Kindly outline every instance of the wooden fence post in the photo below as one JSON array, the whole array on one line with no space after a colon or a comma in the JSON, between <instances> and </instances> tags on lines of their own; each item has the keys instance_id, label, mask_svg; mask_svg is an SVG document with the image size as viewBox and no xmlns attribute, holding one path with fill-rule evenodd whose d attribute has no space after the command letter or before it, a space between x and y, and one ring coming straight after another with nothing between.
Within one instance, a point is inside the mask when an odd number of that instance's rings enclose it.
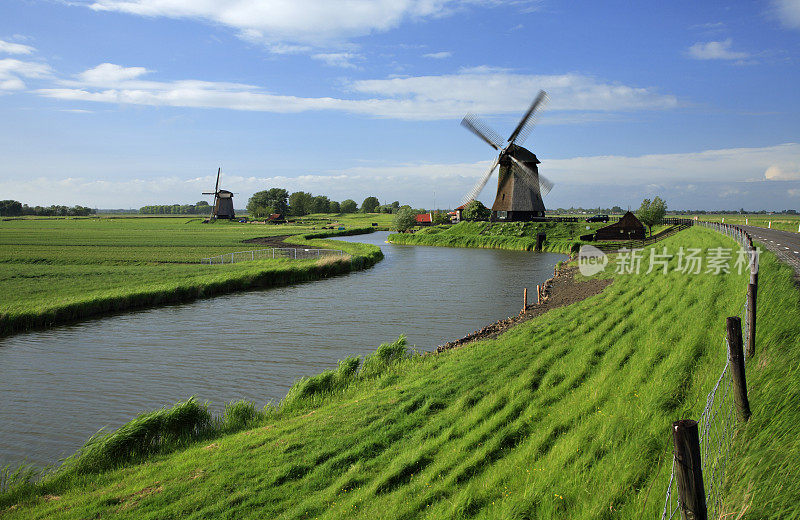
<instances>
[{"instance_id":1,"label":"wooden fence post","mask_svg":"<svg viewBox=\"0 0 800 520\"><path fill-rule=\"evenodd\" d=\"M686 419L674 422L672 428L677 486L680 507L683 520L707 520L707 509L702 471L698 427L698 422Z\"/></svg>"},{"instance_id":2,"label":"wooden fence post","mask_svg":"<svg viewBox=\"0 0 800 520\"><path fill-rule=\"evenodd\" d=\"M527 310L527 299L528 289L526 288L524 288L523 299L523 312Z\"/></svg>"},{"instance_id":3,"label":"wooden fence post","mask_svg":"<svg viewBox=\"0 0 800 520\"><path fill-rule=\"evenodd\" d=\"M541 302L542 293L541 292L541 286L539 285L537 285L537 304L540 304Z\"/></svg>"},{"instance_id":4,"label":"wooden fence post","mask_svg":"<svg viewBox=\"0 0 800 520\"><path fill-rule=\"evenodd\" d=\"M747 326L748 332L746 353L748 357L752 358L755 353L756 316L757 289L757 285L753 283L748 284L747 301Z\"/></svg>"},{"instance_id":5,"label":"wooden fence post","mask_svg":"<svg viewBox=\"0 0 800 520\"><path fill-rule=\"evenodd\" d=\"M734 400L740 420L747 421L751 415L746 386L744 358L742 339L741 319L738 317L729 317L726 319L728 346L728 352L733 388Z\"/></svg>"}]
</instances>

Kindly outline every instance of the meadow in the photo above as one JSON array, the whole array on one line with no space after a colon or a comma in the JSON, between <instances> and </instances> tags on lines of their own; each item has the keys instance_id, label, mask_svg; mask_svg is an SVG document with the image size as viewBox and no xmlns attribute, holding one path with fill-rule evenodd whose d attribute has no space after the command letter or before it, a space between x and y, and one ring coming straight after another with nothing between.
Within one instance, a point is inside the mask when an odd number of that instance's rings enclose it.
<instances>
[{"instance_id":1,"label":"meadow","mask_svg":"<svg viewBox=\"0 0 800 520\"><path fill-rule=\"evenodd\" d=\"M740 312L748 277L745 273L687 275L678 271L673 257L669 273L603 274L615 280L602 294L529 320L496 338L437 355L416 355L401 339L383 345L367 359L347 358L327 372L298 381L281 404L260 410L247 403L232 403L223 418L210 417L202 405L190 400L171 409L143 415L119 431L96 438L80 453L38 484L18 485L0 496L0 511L8 518L78 518L115 516L121 518L516 518L625 519L660 518L671 465L671 421L700 416L708 393L725 364L724 319ZM724 491L724 512L743 519L800 517L800 481L786 476L797 473L800 444L800 299L791 270L766 252L761 260L756 355L746 363L752 418L738 427L728 463L729 482ZM706 228L689 228L658 243L657 247L733 248L735 242Z\"/></svg>"},{"instance_id":2,"label":"meadow","mask_svg":"<svg viewBox=\"0 0 800 520\"><path fill-rule=\"evenodd\" d=\"M181 301L237 290L309 280L371 265L382 257L378 247L318 239L313 241L303 240L302 235L318 236L335 235L339 230L321 230L322 221L328 225L328 218L345 228L345 233L371 230L373 221L385 227L391 219L384 215L357 214L338 217L331 215L313 215L294 224L277 225L245 224L220 221L213 224L203 224L199 218L37 218L0 220L0 292L14 296L0 301L0 335L40 326L61 323L128 309ZM239 251L262 249L268 246L242 243L249 238L280 235L300 235L294 242L344 250L349 256L340 262L308 260L261 260L230 265L200 265L201 258Z\"/></svg>"},{"instance_id":3,"label":"meadow","mask_svg":"<svg viewBox=\"0 0 800 520\"><path fill-rule=\"evenodd\" d=\"M546 240L543 247L543 251L569 254L578 252L581 245L592 243L580 240L580 236L592 233L610 223L562 222L519 222L497 223L464 221L454 225L424 227L413 233L397 233L390 235L389 241L396 244L454 247L464 247L531 251L535 249L537 233L546 233ZM670 226L657 225L652 228L655 235Z\"/></svg>"},{"instance_id":4,"label":"meadow","mask_svg":"<svg viewBox=\"0 0 800 520\"><path fill-rule=\"evenodd\" d=\"M773 215L734 214L716 215L703 214L703 215L687 215L687 219L696 216L700 220L712 222L722 222L723 218L725 224L746 225L795 232L800 232L800 215L777 214Z\"/></svg>"}]
</instances>

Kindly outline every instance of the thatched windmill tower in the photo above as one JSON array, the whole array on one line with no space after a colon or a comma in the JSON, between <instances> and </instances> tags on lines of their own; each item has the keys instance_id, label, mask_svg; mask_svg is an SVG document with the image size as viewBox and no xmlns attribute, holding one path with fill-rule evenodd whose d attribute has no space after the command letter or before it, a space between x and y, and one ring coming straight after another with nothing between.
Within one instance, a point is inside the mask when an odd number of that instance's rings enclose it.
<instances>
[{"instance_id":1,"label":"thatched windmill tower","mask_svg":"<svg viewBox=\"0 0 800 520\"><path fill-rule=\"evenodd\" d=\"M488 171L462 200L462 204L467 204L478 196L492 175L495 169L499 166L497 194L492 207L491 221L526 221L546 216L542 197L548 193L554 184L539 174L537 165L541 163L534 154L520 145L532 130L537 110L541 109L548 96L541 90L504 145L502 138L484 123L470 113L460 123L474 133L493 148L500 153Z\"/></svg>"},{"instance_id":2,"label":"thatched windmill tower","mask_svg":"<svg viewBox=\"0 0 800 520\"><path fill-rule=\"evenodd\" d=\"M220 218L229 219L234 219L235 215L232 197L233 199L233 193L229 191L219 189L219 184L221 168L219 168L214 192L203 192L203 195L215 195L214 202L211 218L214 219Z\"/></svg>"}]
</instances>

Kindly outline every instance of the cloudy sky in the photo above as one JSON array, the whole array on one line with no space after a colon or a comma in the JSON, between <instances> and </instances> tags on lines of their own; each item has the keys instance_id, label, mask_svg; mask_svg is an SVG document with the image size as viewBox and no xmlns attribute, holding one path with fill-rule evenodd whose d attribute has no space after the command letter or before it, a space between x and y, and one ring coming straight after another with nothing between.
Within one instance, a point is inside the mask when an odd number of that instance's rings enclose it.
<instances>
[{"instance_id":1,"label":"cloudy sky","mask_svg":"<svg viewBox=\"0 0 800 520\"><path fill-rule=\"evenodd\" d=\"M567 2L540 0L2 0L0 14L0 196L32 204L78 204L102 208L197 202L212 185L217 168L223 167L223 187L236 193L239 208L253 192L275 186L360 201L369 194L422 207L454 207L494 159L493 150L458 125L465 112L477 113L499 133L507 136L540 88L551 98L526 144L541 159L540 171L556 184L546 199L547 207L637 205L643 197L661 195L672 208L800 210L800 0L729 2ZM488 204L494 199L492 182L479 197Z\"/></svg>"}]
</instances>

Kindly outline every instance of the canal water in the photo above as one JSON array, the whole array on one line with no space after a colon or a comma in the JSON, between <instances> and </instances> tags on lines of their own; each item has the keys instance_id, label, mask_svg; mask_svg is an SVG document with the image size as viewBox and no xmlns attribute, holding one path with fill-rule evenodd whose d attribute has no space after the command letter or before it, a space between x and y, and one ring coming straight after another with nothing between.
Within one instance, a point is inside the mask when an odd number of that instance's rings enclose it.
<instances>
[{"instance_id":1,"label":"canal water","mask_svg":"<svg viewBox=\"0 0 800 520\"><path fill-rule=\"evenodd\" d=\"M519 312L524 287L533 288L549 277L562 254L395 245L385 244L387 233L378 232L344 239L380 245L386 258L370 269L338 277L284 287L239 293L183 304L128 313L57 328L0 338L0 467L25 462L43 466L71 454L102 427L113 429L141 413L169 405L194 395L218 413L226 402L245 398L261 406L272 400L278 402L298 377L312 375L336 366L337 360L374 351L379 344L406 334L410 343L425 351L463 336L487 324Z\"/></svg>"}]
</instances>

